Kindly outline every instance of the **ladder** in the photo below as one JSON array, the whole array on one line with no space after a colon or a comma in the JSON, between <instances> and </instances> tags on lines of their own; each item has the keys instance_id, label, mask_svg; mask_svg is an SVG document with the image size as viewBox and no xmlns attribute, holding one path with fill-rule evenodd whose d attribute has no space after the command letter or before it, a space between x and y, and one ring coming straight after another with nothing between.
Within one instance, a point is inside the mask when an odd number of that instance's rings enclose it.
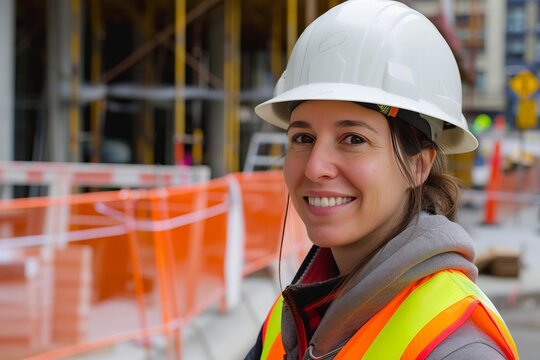
<instances>
[{"instance_id":1,"label":"ladder","mask_svg":"<svg viewBox=\"0 0 540 360\"><path fill-rule=\"evenodd\" d=\"M276 132L255 132L252 136L248 150L243 172L251 172L256 170L256 168L281 168L283 165L283 156L287 148L288 140L286 133ZM270 155L265 154L261 154L261 152L270 149ZM276 152L279 147L279 150Z\"/></svg>"}]
</instances>

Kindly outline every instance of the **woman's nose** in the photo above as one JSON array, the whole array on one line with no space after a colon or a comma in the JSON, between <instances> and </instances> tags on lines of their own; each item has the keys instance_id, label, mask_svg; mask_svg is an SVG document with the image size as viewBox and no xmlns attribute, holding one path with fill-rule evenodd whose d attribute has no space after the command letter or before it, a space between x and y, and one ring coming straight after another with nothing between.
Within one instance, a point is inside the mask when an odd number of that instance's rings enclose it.
<instances>
[{"instance_id":1,"label":"woman's nose","mask_svg":"<svg viewBox=\"0 0 540 360\"><path fill-rule=\"evenodd\" d=\"M326 179L332 179L337 175L338 169L336 165L336 157L334 152L331 147L322 143L316 143L312 149L305 168L305 176L314 182L320 181Z\"/></svg>"}]
</instances>

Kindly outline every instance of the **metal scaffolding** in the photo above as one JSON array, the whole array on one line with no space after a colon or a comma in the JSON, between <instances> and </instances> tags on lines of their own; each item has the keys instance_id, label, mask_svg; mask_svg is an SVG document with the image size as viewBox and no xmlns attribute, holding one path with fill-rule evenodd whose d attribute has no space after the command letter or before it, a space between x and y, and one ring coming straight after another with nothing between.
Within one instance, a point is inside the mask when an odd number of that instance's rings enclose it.
<instances>
[{"instance_id":1,"label":"metal scaffolding","mask_svg":"<svg viewBox=\"0 0 540 360\"><path fill-rule=\"evenodd\" d=\"M81 0L70 0L71 15L69 51L71 68L70 75L70 91L69 114L69 147L70 161L78 163L81 159L81 149L80 145L81 129L81 121L79 101L80 86L81 68Z\"/></svg>"},{"instance_id":2,"label":"metal scaffolding","mask_svg":"<svg viewBox=\"0 0 540 360\"><path fill-rule=\"evenodd\" d=\"M175 136L174 140L175 148L175 163L179 165L184 163L184 147L186 130L185 117L185 99L184 92L185 80L186 36L186 19L185 15L186 5L186 0L176 0L175 3L175 52L175 84L176 92L174 109L175 125Z\"/></svg>"},{"instance_id":3,"label":"metal scaffolding","mask_svg":"<svg viewBox=\"0 0 540 360\"><path fill-rule=\"evenodd\" d=\"M239 170L239 106L240 101L239 97L240 87L240 31L241 27L240 20L241 13L240 4L240 0L225 0L225 34L224 65L224 88L225 92L224 107L224 116L225 130L224 134L225 154L225 161L227 172L235 172Z\"/></svg>"},{"instance_id":4,"label":"metal scaffolding","mask_svg":"<svg viewBox=\"0 0 540 360\"><path fill-rule=\"evenodd\" d=\"M14 82L14 69L15 65L14 60L15 18L15 0L8 0L0 3L0 47L2 50L0 53L0 127L2 131L0 133L0 160L11 160L13 156L13 147L14 143L13 139L14 117L14 91L15 87Z\"/></svg>"},{"instance_id":5,"label":"metal scaffolding","mask_svg":"<svg viewBox=\"0 0 540 360\"><path fill-rule=\"evenodd\" d=\"M285 67L285 54L290 54L299 32L318 15L340 1L330 0L325 4L315 0L255 0L248 3L237 0L165 0L157 2L139 3L120 0L72 0L68 1L52 0L47 3L47 39L48 57L45 82L47 91L48 130L46 137L49 146L48 161L98 162L105 161L101 152L106 141L104 137L110 127L119 112L133 116L133 123L120 131L126 138L133 137L130 144L134 162L150 164L158 162L182 165L208 163L210 156L217 165L216 156L221 157L222 169L216 166L215 176L241 170L242 143L249 140L242 137L241 124L247 113L240 110L244 102L251 110L254 104L270 97L272 87ZM112 32L111 26L117 22L133 33L120 47L124 54L111 60L110 52L121 52L106 41ZM265 67L251 67L253 55L266 52L268 61ZM223 33L222 44L212 42L210 36ZM221 104L210 112L206 102ZM243 12L250 14L259 10L259 16L242 17ZM210 145L219 147L220 151L210 151ZM199 102L197 106L187 105L192 101ZM213 21L218 13L222 21ZM221 62L221 68L215 66L216 61ZM161 60L156 67L158 54ZM273 16L263 16L267 11Z\"/></svg>"}]
</instances>

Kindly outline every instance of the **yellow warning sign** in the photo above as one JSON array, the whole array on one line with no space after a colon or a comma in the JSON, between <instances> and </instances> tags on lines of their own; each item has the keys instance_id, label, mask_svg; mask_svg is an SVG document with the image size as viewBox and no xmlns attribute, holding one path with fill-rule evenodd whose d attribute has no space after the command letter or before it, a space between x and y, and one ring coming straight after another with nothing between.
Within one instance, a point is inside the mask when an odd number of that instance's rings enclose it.
<instances>
[{"instance_id":1,"label":"yellow warning sign","mask_svg":"<svg viewBox=\"0 0 540 360\"><path fill-rule=\"evenodd\" d=\"M534 74L527 70L525 70L520 72L512 78L509 82L509 86L518 96L523 98L528 97L539 89L540 85L539 81Z\"/></svg>"},{"instance_id":2,"label":"yellow warning sign","mask_svg":"<svg viewBox=\"0 0 540 360\"><path fill-rule=\"evenodd\" d=\"M536 102L532 99L520 99L518 104L516 120L516 125L520 130L524 130L534 128L537 126Z\"/></svg>"}]
</instances>

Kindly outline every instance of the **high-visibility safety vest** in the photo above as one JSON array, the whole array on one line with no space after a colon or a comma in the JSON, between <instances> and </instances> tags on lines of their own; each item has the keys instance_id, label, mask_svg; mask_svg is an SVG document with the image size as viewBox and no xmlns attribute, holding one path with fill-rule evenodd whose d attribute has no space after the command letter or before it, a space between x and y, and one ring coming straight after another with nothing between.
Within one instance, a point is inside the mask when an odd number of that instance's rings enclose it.
<instances>
[{"instance_id":1,"label":"high-visibility safety vest","mask_svg":"<svg viewBox=\"0 0 540 360\"><path fill-rule=\"evenodd\" d=\"M362 360L424 359L444 340L465 322L469 319L498 345L508 359L519 360L516 346L503 320L489 299L476 285L461 272L453 270L444 270L419 280L403 290L375 315L360 329L356 333L335 356L334 360L364 359ZM261 360L282 360L285 353L281 338L281 317L284 298L279 297L270 311L263 326Z\"/></svg>"}]
</instances>

